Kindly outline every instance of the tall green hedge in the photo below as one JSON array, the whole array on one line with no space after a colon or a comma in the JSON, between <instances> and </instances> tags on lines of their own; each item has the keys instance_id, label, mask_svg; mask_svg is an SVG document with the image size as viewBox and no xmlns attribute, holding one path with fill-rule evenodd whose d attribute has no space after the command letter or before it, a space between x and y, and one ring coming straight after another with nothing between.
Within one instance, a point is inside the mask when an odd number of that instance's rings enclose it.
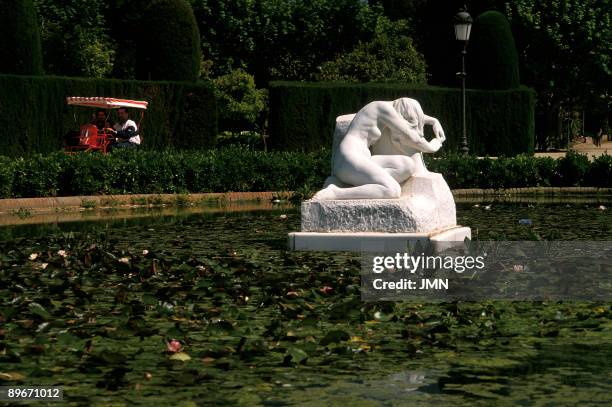
<instances>
[{"instance_id":1,"label":"tall green hedge","mask_svg":"<svg viewBox=\"0 0 612 407\"><path fill-rule=\"evenodd\" d=\"M201 60L200 35L193 11L189 2L185 0L153 0L145 9L141 22L142 32L137 44L137 79L159 80L196 81L199 77Z\"/></svg>"},{"instance_id":2,"label":"tall green hedge","mask_svg":"<svg viewBox=\"0 0 612 407\"><path fill-rule=\"evenodd\" d=\"M501 90L518 88L520 85L518 55L513 35L508 21L502 13L492 10L480 14L475 20L468 51L468 86L480 89L496 89Z\"/></svg>"},{"instance_id":3,"label":"tall green hedge","mask_svg":"<svg viewBox=\"0 0 612 407\"><path fill-rule=\"evenodd\" d=\"M426 114L438 118L444 128L447 140L442 151L458 151L461 137L461 94L459 89L455 89L403 84L370 83L366 84L283 82L272 82L270 86L270 144L277 149L313 151L322 148L331 148L335 119L339 115L357 112L362 107L373 100L391 100L401 97L412 97L420 102ZM523 87L512 91L467 91L467 114L468 140L471 153L482 155L515 155L521 153L532 153L534 148L534 116L535 94L531 89Z\"/></svg>"},{"instance_id":4,"label":"tall green hedge","mask_svg":"<svg viewBox=\"0 0 612 407\"><path fill-rule=\"evenodd\" d=\"M27 75L42 75L43 69L41 43L40 35L36 13L32 0L14 1L0 0L0 73Z\"/></svg>"},{"instance_id":5,"label":"tall green hedge","mask_svg":"<svg viewBox=\"0 0 612 407\"><path fill-rule=\"evenodd\" d=\"M217 118L216 103L212 85L207 83L126 81L118 80L0 75L0 155L18 156L55 151L62 148L63 136L68 130L78 129L79 125L88 121L94 109L66 106L66 96L98 96L147 100L150 108L145 112L141 128L143 135L143 148L154 149L171 147L184 148L204 148L213 146L217 131ZM132 109L132 118L137 120L141 117L138 109Z\"/></svg>"}]
</instances>

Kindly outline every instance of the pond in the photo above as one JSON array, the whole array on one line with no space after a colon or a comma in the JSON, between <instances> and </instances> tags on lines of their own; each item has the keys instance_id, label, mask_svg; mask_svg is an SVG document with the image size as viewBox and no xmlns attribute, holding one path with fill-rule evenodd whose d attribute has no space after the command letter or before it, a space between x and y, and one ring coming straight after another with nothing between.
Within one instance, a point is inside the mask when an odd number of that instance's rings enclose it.
<instances>
[{"instance_id":1,"label":"pond","mask_svg":"<svg viewBox=\"0 0 612 407\"><path fill-rule=\"evenodd\" d=\"M209 214L178 214L149 217L3 227L0 235L0 385L64 385L65 399L72 404L214 405L374 405L609 404L612 398L612 304L587 302L544 302L362 303L360 297L360 263L358 254L287 252L287 232L299 230L299 209L286 207L272 210ZM472 227L474 237L483 240L612 240L612 210L612 200L601 198L589 201L547 203L511 202L458 202L458 223ZM519 225L518 219L531 218L531 225ZM180 350L168 344L173 339L180 341Z\"/></svg>"}]
</instances>

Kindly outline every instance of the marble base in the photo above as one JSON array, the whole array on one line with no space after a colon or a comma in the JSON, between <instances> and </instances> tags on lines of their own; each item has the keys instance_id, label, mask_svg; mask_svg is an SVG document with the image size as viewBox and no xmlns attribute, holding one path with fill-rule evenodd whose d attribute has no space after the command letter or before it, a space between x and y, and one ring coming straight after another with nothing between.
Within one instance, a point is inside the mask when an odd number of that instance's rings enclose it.
<instances>
[{"instance_id":1,"label":"marble base","mask_svg":"<svg viewBox=\"0 0 612 407\"><path fill-rule=\"evenodd\" d=\"M360 232L297 232L289 233L288 244L290 250L305 251L321 251L336 252L340 251L353 252L404 252L410 243L420 242L425 243L429 242L434 246L434 250L439 252L459 244L463 244L465 238L471 239L471 231L470 227L455 226L448 228L430 232L408 233Z\"/></svg>"},{"instance_id":2,"label":"marble base","mask_svg":"<svg viewBox=\"0 0 612 407\"><path fill-rule=\"evenodd\" d=\"M454 200L451 192L442 175L437 173L426 172L412 177L402 185L402 196L398 199L325 200L310 200L302 202L301 209L301 232L363 232L410 233L429 232L452 227L456 225L456 213Z\"/></svg>"}]
</instances>

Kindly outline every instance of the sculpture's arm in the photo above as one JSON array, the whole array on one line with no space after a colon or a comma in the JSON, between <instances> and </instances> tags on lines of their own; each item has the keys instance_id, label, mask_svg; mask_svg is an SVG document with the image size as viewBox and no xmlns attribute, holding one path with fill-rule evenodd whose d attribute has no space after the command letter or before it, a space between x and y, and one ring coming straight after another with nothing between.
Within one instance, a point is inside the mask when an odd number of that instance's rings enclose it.
<instances>
[{"instance_id":1,"label":"sculpture's arm","mask_svg":"<svg viewBox=\"0 0 612 407\"><path fill-rule=\"evenodd\" d=\"M434 134L439 140L440 138L441 142L445 141L445 136L444 132L440 123L436 118L429 116L425 115L424 118L424 124L427 125L432 125Z\"/></svg>"},{"instance_id":2,"label":"sculpture's arm","mask_svg":"<svg viewBox=\"0 0 612 407\"><path fill-rule=\"evenodd\" d=\"M433 153L439 150L441 146L441 141L437 138L429 142L419 132L417 123L411 124L406 120L392 108L385 111L381 117L385 125L391 129L391 140L400 150L404 150L404 147L410 147L426 153Z\"/></svg>"}]
</instances>

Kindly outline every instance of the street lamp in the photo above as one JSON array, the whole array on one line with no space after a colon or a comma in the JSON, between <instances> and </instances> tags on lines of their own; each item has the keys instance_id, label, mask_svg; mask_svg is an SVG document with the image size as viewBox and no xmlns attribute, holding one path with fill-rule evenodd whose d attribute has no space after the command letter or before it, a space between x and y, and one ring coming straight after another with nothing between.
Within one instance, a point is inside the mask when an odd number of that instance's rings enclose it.
<instances>
[{"instance_id":1,"label":"street lamp","mask_svg":"<svg viewBox=\"0 0 612 407\"><path fill-rule=\"evenodd\" d=\"M462 52L462 70L456 74L461 78L462 104L462 131L461 150L464 155L468 155L469 151L467 140L466 115L466 86L465 57L467 53L467 46L470 36L473 19L465 9L461 9L456 15L454 19L455 36L457 41L462 41L464 46Z\"/></svg>"}]
</instances>

